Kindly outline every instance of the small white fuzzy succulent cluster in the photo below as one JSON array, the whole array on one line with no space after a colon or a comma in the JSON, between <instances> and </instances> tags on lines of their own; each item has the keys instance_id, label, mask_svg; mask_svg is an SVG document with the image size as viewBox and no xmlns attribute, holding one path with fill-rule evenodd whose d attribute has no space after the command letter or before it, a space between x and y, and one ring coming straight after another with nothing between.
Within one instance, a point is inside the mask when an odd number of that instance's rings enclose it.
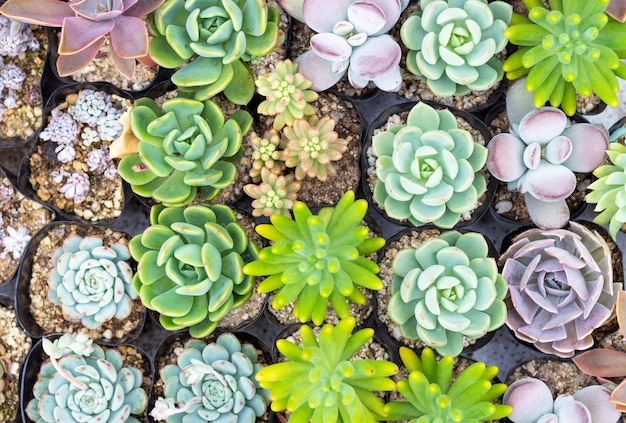
<instances>
[{"instance_id":1,"label":"small white fuzzy succulent cluster","mask_svg":"<svg viewBox=\"0 0 626 423\"><path fill-rule=\"evenodd\" d=\"M7 226L6 229L1 229L4 224L4 215L1 209L0 212L0 259L3 260L10 256L17 261L20 258L31 237L28 229L24 227L13 228L12 226ZM4 205L14 201L15 189L10 185L5 185L0 182L0 202Z\"/></svg>"}]
</instances>

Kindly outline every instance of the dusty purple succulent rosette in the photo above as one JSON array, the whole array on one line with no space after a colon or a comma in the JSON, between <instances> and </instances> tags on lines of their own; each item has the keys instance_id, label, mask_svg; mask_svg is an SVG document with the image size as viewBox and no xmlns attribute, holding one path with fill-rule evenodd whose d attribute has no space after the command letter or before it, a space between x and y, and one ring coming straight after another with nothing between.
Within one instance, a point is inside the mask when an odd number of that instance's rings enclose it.
<instances>
[{"instance_id":1,"label":"dusty purple succulent rosette","mask_svg":"<svg viewBox=\"0 0 626 423\"><path fill-rule=\"evenodd\" d=\"M505 239L503 243L505 250L499 260L503 276L508 285L509 291L506 301L508 309L506 325L521 342L527 343L544 353L566 358L572 357L577 351L588 349L594 345L593 331L605 324L612 314L616 298L616 292L622 288L622 281L615 282L613 278L614 272L621 274L621 269L615 270L609 246L600 232L602 228L590 222L572 222L567 229L557 229L523 228Z\"/></svg>"}]
</instances>

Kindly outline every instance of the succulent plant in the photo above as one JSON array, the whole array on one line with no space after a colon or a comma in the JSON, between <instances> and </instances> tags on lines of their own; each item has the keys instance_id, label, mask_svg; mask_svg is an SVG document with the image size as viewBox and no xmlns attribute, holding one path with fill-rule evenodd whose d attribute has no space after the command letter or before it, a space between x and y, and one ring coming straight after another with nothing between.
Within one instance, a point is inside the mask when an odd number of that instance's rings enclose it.
<instances>
[{"instance_id":1,"label":"succulent plant","mask_svg":"<svg viewBox=\"0 0 626 423\"><path fill-rule=\"evenodd\" d=\"M506 318L506 306L503 300L506 294L506 283L498 272L496 260L489 257L489 247L484 237L480 233L470 232L462 234L456 231L448 231L435 238L424 241L417 249L409 248L400 251L393 260L393 277L390 288L391 296L388 307L388 312L391 319L399 324L403 337L410 339L419 339L442 355L458 356L463 348L463 336L475 339L503 325Z\"/></svg>"},{"instance_id":2,"label":"succulent plant","mask_svg":"<svg viewBox=\"0 0 626 423\"><path fill-rule=\"evenodd\" d=\"M280 152L283 145L280 134L274 129L265 132L262 137L253 132L249 134L248 139L249 143L253 150L252 155L252 165L249 174L254 182L258 182L262 179L261 175L264 168L277 175L281 174L285 166L283 161L280 158L281 154Z\"/></svg>"},{"instance_id":3,"label":"succulent plant","mask_svg":"<svg viewBox=\"0 0 626 423\"><path fill-rule=\"evenodd\" d=\"M108 36L111 43L111 58L120 73L129 79L133 79L136 60L145 59L148 54L148 32L143 19L160 5L164 0L69 0L68 2L60 0L8 0L0 9L0 13L15 20L28 23L61 28L61 36L58 48L57 70L60 76L67 76L83 68L93 60Z\"/></svg>"},{"instance_id":4,"label":"succulent plant","mask_svg":"<svg viewBox=\"0 0 626 423\"><path fill-rule=\"evenodd\" d=\"M329 176L337 176L336 170L331 162L339 160L347 149L351 136L347 139L339 138L338 134L334 129L336 121L327 116L320 119L313 115L307 120L298 119L293 122L293 126L285 127L282 134L289 141L281 154L287 168L295 168L295 176L298 181L306 177L315 178L323 182L327 180Z\"/></svg>"},{"instance_id":5,"label":"succulent plant","mask_svg":"<svg viewBox=\"0 0 626 423\"><path fill-rule=\"evenodd\" d=\"M355 285L374 290L382 289L383 283L376 275L380 269L375 263L363 256L376 251L384 245L384 239L379 237L368 237L368 229L360 224L367 210L367 202L363 199L355 200L354 191L348 191L341 198L336 206L322 208L317 215L313 215L305 203L297 201L293 208L294 219L278 214L270 215L270 224L257 225L256 232L273 242L271 246L263 248L259 253L258 259L246 265L243 270L245 274L255 276L268 276L258 285L258 292L265 293L278 290L272 303L273 309L280 309L295 299L293 315L303 323L311 319L318 326L325 320L329 300L340 319L349 316L348 300L357 304L364 304L365 296Z\"/></svg>"},{"instance_id":6,"label":"succulent plant","mask_svg":"<svg viewBox=\"0 0 626 423\"><path fill-rule=\"evenodd\" d=\"M494 366L487 367L484 362L475 362L464 370L452 381L454 358L447 355L438 361L433 351L429 348L424 348L420 357L413 351L405 347L400 347L400 357L409 374L408 378L397 381L397 389L407 401L391 401L383 407L388 416L388 420L410 420L414 422L450 422L477 423L481 421L497 421L511 413L511 406L491 403L504 393L507 386L501 383L492 384L491 380L497 375L498 368Z\"/></svg>"},{"instance_id":7,"label":"succulent plant","mask_svg":"<svg viewBox=\"0 0 626 423\"><path fill-rule=\"evenodd\" d=\"M608 18L605 13L609 0L574 0L566 2L551 2L549 10L540 0L523 0L528 10L528 18L519 15L515 16L514 22L504 33L511 43L519 46L518 50L507 58L502 67L509 79L517 79L528 74L525 84L526 89L533 94L535 107L541 107L549 100L551 105L555 107L561 106L567 115L574 115L576 108L576 92L587 97L594 91L605 103L616 108L618 101L616 94L619 89L617 77L626 78L626 64L619 59L626 57L626 27L619 22Z\"/></svg>"},{"instance_id":8,"label":"succulent plant","mask_svg":"<svg viewBox=\"0 0 626 423\"><path fill-rule=\"evenodd\" d=\"M510 23L512 14L512 6L502 1L472 0L421 0L420 5L422 13L414 13L403 24L400 32L402 41L409 50L406 60L408 70L424 79L433 94L443 97L468 94L471 90L483 91L492 87L503 78L502 63L496 56L507 46L507 40L504 36L504 31Z\"/></svg>"},{"instance_id":9,"label":"succulent plant","mask_svg":"<svg viewBox=\"0 0 626 423\"><path fill-rule=\"evenodd\" d=\"M30 26L22 22L15 21L0 14L0 56L7 57L14 57L25 58L24 53L29 50L33 51L39 49L40 45Z\"/></svg>"},{"instance_id":10,"label":"succulent plant","mask_svg":"<svg viewBox=\"0 0 626 423\"><path fill-rule=\"evenodd\" d=\"M530 95L524 89L524 80L519 80L507 92L507 112L511 126L511 132L498 134L488 144L487 168L496 179L508 183L509 190L516 190L525 194L525 202L532 220L537 226L550 229L564 226L569 221L569 211L565 199L573 193L577 184L575 172L591 172L605 161L605 151L608 147L608 133L603 127L585 123L572 124L561 110L551 107L534 108L530 102ZM546 184L546 179L552 182Z\"/></svg>"},{"instance_id":11,"label":"succulent plant","mask_svg":"<svg viewBox=\"0 0 626 423\"><path fill-rule=\"evenodd\" d=\"M116 318L121 320L129 316L132 310L132 301L138 297L132 285L133 270L128 262L130 254L126 245L118 243L108 246L104 244L102 238L94 236L83 237L73 236L66 239L61 247L55 250L51 257L54 267L48 278L48 298L52 303L61 306L64 318L71 322L78 322L90 329L97 329L104 323Z\"/></svg>"},{"instance_id":12,"label":"succulent plant","mask_svg":"<svg viewBox=\"0 0 626 423\"><path fill-rule=\"evenodd\" d=\"M626 22L626 1L622 0L610 0L608 5L605 11L605 13L613 18L618 21L622 23Z\"/></svg>"},{"instance_id":13,"label":"succulent plant","mask_svg":"<svg viewBox=\"0 0 626 423\"><path fill-rule=\"evenodd\" d=\"M136 194L146 197L151 197L167 206L182 206L188 204L194 200L199 191L203 200L209 200L216 196L220 190L231 184L236 175L236 168L233 162L237 161L241 154L243 137L251 127L252 117L245 111L236 112L226 120L219 106L211 100L199 101L186 98L177 97L164 102L162 108L158 107L153 99L143 98L136 101L130 113L130 126L134 135L140 140L136 152L123 157L118 166L119 174L130 184Z\"/></svg>"},{"instance_id":14,"label":"succulent plant","mask_svg":"<svg viewBox=\"0 0 626 423\"><path fill-rule=\"evenodd\" d=\"M94 345L86 334L66 334L53 341L43 337L42 344L45 353L50 356L50 361L43 364L33 389L34 396L26 407L26 413L31 420L37 423L79 422L96 421L139 423L138 417L147 408L148 397L142 386L143 372L133 367L124 367L121 354L113 349L103 350L100 346Z\"/></svg>"},{"instance_id":15,"label":"succulent plant","mask_svg":"<svg viewBox=\"0 0 626 423\"><path fill-rule=\"evenodd\" d=\"M254 377L261 367L257 362L257 351L251 344L241 344L235 335L223 332L215 341L208 344L199 340L189 340L178 357L176 364L171 364L161 369L160 377L164 384L164 398L159 398L150 414L157 420L164 420L171 423L185 421L193 421L253 423L266 412L269 392L261 388Z\"/></svg>"},{"instance_id":16,"label":"succulent plant","mask_svg":"<svg viewBox=\"0 0 626 423\"><path fill-rule=\"evenodd\" d=\"M262 216L268 217L274 214L278 214L286 216L290 216L289 210L291 210L297 197L297 193L300 188L300 182L294 180L294 175L278 175L269 171L267 168L261 168L262 181L259 185L249 184L243 187L245 193L253 199L251 204L253 208L252 214L257 217Z\"/></svg>"},{"instance_id":17,"label":"succulent plant","mask_svg":"<svg viewBox=\"0 0 626 423\"><path fill-rule=\"evenodd\" d=\"M601 225L609 224L609 233L615 240L618 232L626 222L626 202L624 201L626 178L626 147L622 144L614 142L609 144L607 153L610 163L598 167L592 172L598 179L591 183L587 188L591 191L585 196L586 203L596 203L595 211L601 213L593 218L594 223Z\"/></svg>"},{"instance_id":18,"label":"succulent plant","mask_svg":"<svg viewBox=\"0 0 626 423\"><path fill-rule=\"evenodd\" d=\"M382 401L371 391L389 391L395 389L395 383L389 378L398 372L398 366L388 360L352 359L356 352L372 338L374 330L370 328L362 329L352 334L355 324L355 318L351 316L339 321L336 326L327 324L322 327L317 338L310 326L302 325L299 332L302 340L302 347L284 339L279 339L276 343L277 348L289 361L269 365L258 372L256 378L262 387L270 391L271 409L275 411L286 410L291 413L289 422L366 422L373 423L385 416Z\"/></svg>"},{"instance_id":19,"label":"succulent plant","mask_svg":"<svg viewBox=\"0 0 626 423\"><path fill-rule=\"evenodd\" d=\"M555 423L591 423L598 422L615 423L620 421L621 415L609 401L610 390L606 387L598 385L591 385L583 388L572 395L566 394L559 395L554 401L549 387L539 379L528 377L524 377L511 383L503 397L503 403L511 406L513 410L508 419L514 423L532 423L536 422Z\"/></svg>"},{"instance_id":20,"label":"succulent plant","mask_svg":"<svg viewBox=\"0 0 626 423\"><path fill-rule=\"evenodd\" d=\"M486 181L480 171L486 163L487 151L485 147L475 142L469 132L458 128L455 116L447 109L437 110L424 103L420 102L411 109L405 125L398 125L373 137L372 144L376 158L376 175L378 179L374 188L373 197L376 202L383 207L389 217L400 220L408 220L412 225L419 226L430 223L442 228L451 228L460 220L461 214L469 212L477 207L479 198L486 190Z\"/></svg>"},{"instance_id":21,"label":"succulent plant","mask_svg":"<svg viewBox=\"0 0 626 423\"><path fill-rule=\"evenodd\" d=\"M276 45L278 38L278 11L274 8L268 8L264 0L168 0L155 11L152 31L155 36L150 43L150 55L156 63L166 68L181 68L172 75L172 80L182 91L192 91L196 100L203 101L222 91L229 100L237 104L248 104L254 93L253 76L244 62L270 53Z\"/></svg>"},{"instance_id":22,"label":"succulent plant","mask_svg":"<svg viewBox=\"0 0 626 423\"><path fill-rule=\"evenodd\" d=\"M276 63L275 71L258 75L255 81L258 93L267 98L257 106L257 112L267 116L275 116L273 126L275 130L280 130L286 125L292 126L295 119L303 119L316 113L310 103L318 99L318 93L307 89L313 84L302 72L298 72L298 64L288 59Z\"/></svg>"},{"instance_id":23,"label":"succulent plant","mask_svg":"<svg viewBox=\"0 0 626 423\"><path fill-rule=\"evenodd\" d=\"M201 338L213 332L222 318L232 309L243 305L252 295L254 279L242 273L243 266L256 258L258 247L250 241L243 228L237 224L234 212L226 205L205 205L197 204L185 208L175 207L153 206L150 213L150 226L142 233L132 238L129 244L131 255L139 264L132 283L145 306L160 313L159 321L168 331L188 328L193 337Z\"/></svg>"},{"instance_id":24,"label":"succulent plant","mask_svg":"<svg viewBox=\"0 0 626 423\"><path fill-rule=\"evenodd\" d=\"M4 345L0 344L0 395L4 392L7 387L9 382L8 377L11 365L9 360L6 357L6 350Z\"/></svg>"},{"instance_id":25,"label":"succulent plant","mask_svg":"<svg viewBox=\"0 0 626 423\"><path fill-rule=\"evenodd\" d=\"M525 231L515 237L512 244L500 258L500 262L503 266L502 275L508 284L510 300L506 323L519 339L531 343L542 352L570 358L576 351L590 348L593 344L592 331L607 321L612 314L617 293L622 283L614 283L611 253L606 242L597 231L593 231L576 222L570 222L570 229L545 230L534 228Z\"/></svg>"},{"instance_id":26,"label":"succulent plant","mask_svg":"<svg viewBox=\"0 0 626 423\"><path fill-rule=\"evenodd\" d=\"M387 32L395 25L409 0L279 0L282 7L294 17L302 21L316 33L310 40L311 49L297 59L300 64L300 70L313 82L312 89L316 91L326 90L339 81L347 72L350 83L356 88L364 88L371 80L380 89L386 91L397 91L400 87L402 80L400 68L401 48Z\"/></svg>"}]
</instances>

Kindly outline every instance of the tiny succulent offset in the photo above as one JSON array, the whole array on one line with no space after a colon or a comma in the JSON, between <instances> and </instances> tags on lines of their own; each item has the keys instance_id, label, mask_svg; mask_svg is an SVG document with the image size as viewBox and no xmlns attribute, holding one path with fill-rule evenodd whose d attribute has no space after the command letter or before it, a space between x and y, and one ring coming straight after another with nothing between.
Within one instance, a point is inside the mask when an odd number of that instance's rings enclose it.
<instances>
[{"instance_id":1,"label":"tiny succulent offset","mask_svg":"<svg viewBox=\"0 0 626 423\"><path fill-rule=\"evenodd\" d=\"M300 69L313 83L312 90L323 91L334 85L347 73L349 81L354 88L365 88L371 80L380 89L386 91L398 91L402 81L402 77L399 64L402 54L400 46L388 33L398 20L401 13L408 4L407 0L279 0L282 7L295 18L303 22L317 33L310 40L311 49L299 57Z\"/></svg>"},{"instance_id":2,"label":"tiny succulent offset","mask_svg":"<svg viewBox=\"0 0 626 423\"><path fill-rule=\"evenodd\" d=\"M300 188L300 182L294 180L294 175L278 175L269 171L264 167L261 171L261 182L259 185L249 184L243 187L245 193L250 196L253 200L251 204L253 208L252 212L253 216L270 216L274 214L280 214L286 216L290 216L289 210L293 208L297 197L297 193Z\"/></svg>"},{"instance_id":3,"label":"tiny succulent offset","mask_svg":"<svg viewBox=\"0 0 626 423\"><path fill-rule=\"evenodd\" d=\"M469 131L458 128L455 116L447 109L437 110L421 101L413 107L409 113L406 124L395 126L374 136L372 140L372 145L376 159L376 173L377 179L373 192L373 198L385 211L389 217L400 220L407 220L416 227L431 223L442 228L451 228L461 220L463 214L469 213L478 206L478 199L486 190L486 181L480 170L484 167L487 157L487 149L473 140Z\"/></svg>"},{"instance_id":4,"label":"tiny succulent offset","mask_svg":"<svg viewBox=\"0 0 626 423\"><path fill-rule=\"evenodd\" d=\"M393 260L394 275L390 287L391 297L387 311L392 320L399 324L403 336L408 339L419 339L442 355L457 356L463 351L463 336L474 339L480 337L504 324L507 311L504 299L507 290L505 281L498 272L496 259L488 257L489 247L484 237L480 233L470 232L462 234L456 231L448 231L435 238L424 241L417 249L410 248L400 251Z\"/></svg>"},{"instance_id":5,"label":"tiny succulent offset","mask_svg":"<svg viewBox=\"0 0 626 423\"><path fill-rule=\"evenodd\" d=\"M467 94L471 91L484 91L498 83L503 77L502 62L496 56L507 46L507 40L504 36L504 31L509 25L512 15L512 6L504 1L470 0L421 0L420 5L422 14L414 13L406 20L401 29L402 42L409 50L407 57L407 67L409 71L423 78L432 92L441 97Z\"/></svg>"},{"instance_id":6,"label":"tiny succulent offset","mask_svg":"<svg viewBox=\"0 0 626 423\"><path fill-rule=\"evenodd\" d=\"M590 348L593 344L592 331L606 322L613 313L617 293L622 284L613 281L613 263L608 245L599 233L575 222L569 222L569 229L544 230L536 228L525 231L514 238L512 244L500 258L500 262L503 266L502 274L509 287L509 303L506 323L518 338L532 344L542 352L563 357L572 357L576 351Z\"/></svg>"},{"instance_id":7,"label":"tiny succulent offset","mask_svg":"<svg viewBox=\"0 0 626 423\"><path fill-rule=\"evenodd\" d=\"M208 344L200 340L191 340L186 343L182 351L178 355L176 364L170 364L161 369L160 377L164 384L164 397L157 398L154 409L149 413L157 420L163 420L169 423L189 422L193 421L212 422L252 423L266 412L269 392L261 387L254 377L262 367L257 361L257 352L253 345L240 343L236 336L230 333L223 333L215 341Z\"/></svg>"},{"instance_id":8,"label":"tiny succulent offset","mask_svg":"<svg viewBox=\"0 0 626 423\"><path fill-rule=\"evenodd\" d=\"M409 374L407 379L397 381L397 389L407 401L392 401L385 405L384 409L388 416L388 420L409 420L413 422L450 422L477 423L483 421L498 421L511 413L511 406L493 403L506 391L506 385L501 383L492 384L492 379L498 374L498 368L494 366L487 366L482 362L473 363L452 380L454 361L453 356L444 356L438 361L432 349L424 348L420 356L406 347L400 347L400 357Z\"/></svg>"},{"instance_id":9,"label":"tiny succulent offset","mask_svg":"<svg viewBox=\"0 0 626 423\"><path fill-rule=\"evenodd\" d=\"M131 240L129 246L132 257L139 263L132 283L145 306L160 313L159 321L168 330L189 329L191 335L198 338L206 336L213 332L222 318L232 309L242 306L252 295L254 278L243 273L243 266L256 258L258 247L250 240L242 227L237 223L235 213L226 205L208 206L199 204L186 207L165 207L161 205L153 206L150 213L150 226Z\"/></svg>"},{"instance_id":10,"label":"tiny succulent offset","mask_svg":"<svg viewBox=\"0 0 626 423\"><path fill-rule=\"evenodd\" d=\"M122 356L118 351L111 349L104 350L99 346L92 344L92 340L85 334L65 334L54 341L44 338L42 342L43 350L51 359L42 365L33 389L34 398L29 401L25 408L27 416L36 423L80 422L93 421L125 423L140 423L141 414L146 410L148 400L147 392L142 388L143 372L135 367L124 367Z\"/></svg>"},{"instance_id":11,"label":"tiny succulent offset","mask_svg":"<svg viewBox=\"0 0 626 423\"><path fill-rule=\"evenodd\" d=\"M563 394L554 399L549 387L539 379L528 377L524 377L515 381L507 388L502 400L504 404L511 406L513 410L508 419L513 423L532 423L536 422L555 423L615 423L620 421L621 414L608 399L612 391L605 386L597 385L586 386L572 395L568 394Z\"/></svg>"},{"instance_id":12,"label":"tiny succulent offset","mask_svg":"<svg viewBox=\"0 0 626 423\"><path fill-rule=\"evenodd\" d=\"M278 12L274 7L269 8L264 0L168 0L156 10L152 29L154 37L150 43L150 56L158 64L167 68L181 68L173 74L172 80L181 90L194 92L195 98L201 101L212 97L222 91L229 100L237 104L248 104L254 93L253 76L245 63L272 51L278 40Z\"/></svg>"},{"instance_id":13,"label":"tiny succulent offset","mask_svg":"<svg viewBox=\"0 0 626 423\"><path fill-rule=\"evenodd\" d=\"M262 171L264 168L275 174L280 174L284 168L284 163L280 158L281 154L280 151L284 144L279 133L274 129L265 132L263 138L254 132L251 132L248 137L248 141L253 150L252 155L252 165L249 174L254 182L259 182L262 178Z\"/></svg>"},{"instance_id":14,"label":"tiny succulent offset","mask_svg":"<svg viewBox=\"0 0 626 423\"><path fill-rule=\"evenodd\" d=\"M145 59L148 53L148 32L143 19L161 4L164 0L71 0L67 2L59 0L9 0L0 8L0 12L10 18L23 22L40 25L61 28L61 34L58 50L59 56L56 63L59 76L68 76L87 66L97 55L106 38L110 39L112 61L122 75L130 80L133 79L136 60Z\"/></svg>"},{"instance_id":15,"label":"tiny succulent offset","mask_svg":"<svg viewBox=\"0 0 626 423\"><path fill-rule=\"evenodd\" d=\"M626 64L619 60L626 57L626 27L621 23L608 17L605 13L609 0L579 0L551 2L549 9L539 0L522 0L529 10L527 18L519 15L515 16L514 23L503 33L512 44L519 46L518 50L507 58L503 66L508 78L513 80L528 74L524 87L533 94L535 107L542 107L548 100L553 107L560 107L570 116L576 112L576 93L585 96L595 93L610 106L617 107L618 101L616 94L619 90L618 78L626 78Z\"/></svg>"},{"instance_id":16,"label":"tiny succulent offset","mask_svg":"<svg viewBox=\"0 0 626 423\"><path fill-rule=\"evenodd\" d=\"M210 200L232 183L236 176L235 163L241 155L243 137L251 127L252 121L250 114L244 111L237 111L226 120L218 105L210 100L200 101L187 98L177 97L166 101L159 107L151 98L143 98L136 101L130 112L130 126L132 133L139 141L136 152L123 157L118 166L118 170L123 179L130 183L134 192L144 197L151 198L167 206L183 206L192 202L198 193L205 200Z\"/></svg>"},{"instance_id":17,"label":"tiny succulent offset","mask_svg":"<svg viewBox=\"0 0 626 423\"><path fill-rule=\"evenodd\" d=\"M531 102L531 96L524 88L525 83L523 79L514 83L507 93L507 112L512 132L497 134L488 144L487 168L495 178L508 184L509 190L516 190L523 193L530 217L537 226L550 229L565 226L569 219L569 209L565 200L573 193L577 185L575 172L583 173L591 172L604 162L608 145L608 133L604 127L585 123L572 124L562 110L552 107L534 108Z\"/></svg>"},{"instance_id":18,"label":"tiny succulent offset","mask_svg":"<svg viewBox=\"0 0 626 423\"><path fill-rule=\"evenodd\" d=\"M61 306L64 318L71 322L80 321L82 325L90 329L97 329L104 323L114 319L122 320L130 315L133 305L133 300L137 298L137 293L132 285L133 271L128 261L131 257L127 246L119 243L104 245L102 238L93 236L84 237L72 236L64 241L63 246L54 251L52 258L54 268L48 279L48 297L52 303Z\"/></svg>"},{"instance_id":19,"label":"tiny succulent offset","mask_svg":"<svg viewBox=\"0 0 626 423\"><path fill-rule=\"evenodd\" d=\"M25 52L29 50L37 50L40 46L39 42L34 35L30 26L26 24L6 17L0 14L0 56L7 57L23 57Z\"/></svg>"},{"instance_id":20,"label":"tiny succulent offset","mask_svg":"<svg viewBox=\"0 0 626 423\"><path fill-rule=\"evenodd\" d=\"M353 334L355 323L354 317L343 318L336 326L326 324L320 329L318 337L308 325L302 325L299 332L302 340L302 346L281 338L276 343L277 348L288 361L269 365L258 372L256 378L262 387L270 391L271 409L276 412L286 410L291 413L289 423L318 423L331 421L341 423L355 422L372 423L382 420L386 420L382 401L371 391L392 391L396 385L390 377L398 373L398 365L386 360L359 359L353 357L373 336L374 330L370 328L362 329Z\"/></svg>"},{"instance_id":21,"label":"tiny succulent offset","mask_svg":"<svg viewBox=\"0 0 626 423\"><path fill-rule=\"evenodd\" d=\"M380 267L364 256L380 249L384 244L384 238L368 236L368 229L360 224L367 210L367 202L363 199L356 200L353 190L344 194L335 207L325 207L315 216L303 202L296 202L293 208L294 219L278 214L270 215L270 224L257 225L256 232L273 242L271 246L263 248L259 253L258 259L246 265L243 270L247 275L268 276L258 286L259 293L267 293L278 290L272 303L273 309L280 309L295 300L293 315L303 323L311 319L318 326L325 320L329 301L339 318L349 317L348 301L364 305L365 297L358 287L374 290L381 290L383 285L377 274Z\"/></svg>"}]
</instances>

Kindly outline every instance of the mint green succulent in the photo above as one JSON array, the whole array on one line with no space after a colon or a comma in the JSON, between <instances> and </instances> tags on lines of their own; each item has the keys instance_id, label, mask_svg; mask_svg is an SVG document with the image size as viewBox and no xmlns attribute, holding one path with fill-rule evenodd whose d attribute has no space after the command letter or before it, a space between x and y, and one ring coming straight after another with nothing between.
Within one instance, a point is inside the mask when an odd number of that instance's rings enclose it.
<instances>
[{"instance_id":1,"label":"mint green succulent","mask_svg":"<svg viewBox=\"0 0 626 423\"><path fill-rule=\"evenodd\" d=\"M463 350L463 337L476 339L503 325L506 319L507 310L504 300L507 290L506 282L498 272L496 260L488 256L489 250L487 242L481 234L472 232L462 234L456 231L443 232L439 237L426 240L415 249L408 248L399 252L394 259L392 265L394 273L390 288L391 296L388 307L389 317L399 325L403 336L408 339L419 339L442 355L458 356Z\"/></svg>"},{"instance_id":2,"label":"mint green succulent","mask_svg":"<svg viewBox=\"0 0 626 423\"><path fill-rule=\"evenodd\" d=\"M406 124L395 126L374 136L372 142L373 149L376 157L376 175L378 179L374 187L373 198L384 210L389 217L399 220L407 220L416 227L431 223L441 228L451 228L460 221L462 214L470 212L478 206L478 199L486 190L486 181L480 170L484 167L487 157L487 149L473 140L469 131L458 128L455 116L447 109L437 110L421 102L411 109Z\"/></svg>"},{"instance_id":3,"label":"mint green succulent","mask_svg":"<svg viewBox=\"0 0 626 423\"><path fill-rule=\"evenodd\" d=\"M142 387L143 375L142 370L132 367L125 367L120 353L114 349L103 350L100 346L94 345L85 334L66 334L53 342L45 338L42 341L44 351L50 356L50 360L42 365L33 390L34 398L26 405L26 414L34 423L56 423L60 422L73 423L84 422L139 423L148 402L148 395Z\"/></svg>"},{"instance_id":4,"label":"mint green succulent","mask_svg":"<svg viewBox=\"0 0 626 423\"><path fill-rule=\"evenodd\" d=\"M174 73L171 79L181 90L194 92L195 99L203 101L223 91L226 97L235 104L248 104L254 93L254 77L245 63L271 52L277 44L279 32L278 27L279 14L276 8L268 8L265 0L167 0L154 12L154 24L151 29L154 36L150 43L149 54L156 63L166 68L181 68Z\"/></svg>"},{"instance_id":5,"label":"mint green succulent","mask_svg":"<svg viewBox=\"0 0 626 423\"><path fill-rule=\"evenodd\" d=\"M507 386L502 383L493 384L492 380L498 373L497 366L487 366L482 362L473 363L453 379L454 358L450 356L443 357L438 361L431 348L424 348L420 357L413 351L405 347L400 347L400 357L409 374L408 378L397 381L397 389L407 401L393 401L386 404L384 410L389 415L388 420L408 420L421 423L434 422L477 423L484 421L499 421L513 412L512 406L492 403L506 392Z\"/></svg>"},{"instance_id":6,"label":"mint green succulent","mask_svg":"<svg viewBox=\"0 0 626 423\"><path fill-rule=\"evenodd\" d=\"M214 342L208 343L192 339L185 344L184 348L178 355L176 363L165 366L160 373L160 379L163 383L164 398L159 398L150 414L157 420L164 420L169 423L196 422L218 422L253 423L266 412L269 392L259 386L254 377L261 368L257 360L257 351L252 344L242 344L233 333L222 333Z\"/></svg>"},{"instance_id":7,"label":"mint green succulent","mask_svg":"<svg viewBox=\"0 0 626 423\"><path fill-rule=\"evenodd\" d=\"M142 98L136 101L130 113L130 126L134 135L139 139L138 152L127 155L119 163L118 170L123 179L129 183L136 194L153 199L167 206L184 206L195 200L198 193L203 200L211 200L223 189L229 186L236 177L236 167L234 163L241 157L243 136L248 132L252 124L252 117L246 111L237 111L226 120L218 105L210 100L200 101L178 97L164 102L162 107L157 106L154 100L147 98Z\"/></svg>"},{"instance_id":8,"label":"mint green succulent","mask_svg":"<svg viewBox=\"0 0 626 423\"><path fill-rule=\"evenodd\" d=\"M414 13L403 24L400 32L402 41L409 50L406 58L407 70L423 78L433 93L441 97L468 94L471 90L482 91L489 89L503 78L502 62L496 56L508 45L503 33L510 23L512 15L512 6L502 1L472 0L420 0L422 14Z\"/></svg>"},{"instance_id":9,"label":"mint green succulent","mask_svg":"<svg viewBox=\"0 0 626 423\"><path fill-rule=\"evenodd\" d=\"M340 318L349 317L348 301L358 304L365 304L365 297L357 286L373 290L382 289L383 285L377 274L380 267L364 256L380 249L384 244L384 239L379 237L368 237L368 229L360 224L367 211L367 203L364 199L356 200L353 190L344 194L335 207L324 207L317 215L313 215L305 203L297 201L293 208L294 219L278 214L270 216L270 224L257 225L256 232L273 242L259 252L258 259L246 265L243 270L245 274L255 276L268 276L258 286L258 292L267 293L278 290L272 302L273 309L280 309L295 300L293 315L302 322L311 321L319 326L325 319L329 302Z\"/></svg>"},{"instance_id":10,"label":"mint green succulent","mask_svg":"<svg viewBox=\"0 0 626 423\"><path fill-rule=\"evenodd\" d=\"M326 324L320 329L319 338L307 324L300 327L302 347L284 339L279 339L276 343L277 348L289 361L268 365L258 372L256 378L262 387L270 390L271 409L277 412L285 410L291 413L289 423L314 423L331 422L344 423L355 422L372 423L382 420L386 420L382 402L373 391L392 391L396 385L390 377L398 373L398 365L386 360L355 359L354 355L373 337L374 330L370 328L362 329L352 334L355 324L355 318L351 316L341 320L336 326Z\"/></svg>"},{"instance_id":11,"label":"mint green succulent","mask_svg":"<svg viewBox=\"0 0 626 423\"><path fill-rule=\"evenodd\" d=\"M48 298L55 304L61 306L64 318L71 322L79 322L88 329L98 329L102 324L115 318L121 320L129 316L132 310L133 300L137 298L137 293L132 285L133 271L128 261L131 257L127 246L119 243L105 246L102 238L94 236L83 237L73 236L66 239L61 247L54 251L52 258L54 268L48 279Z\"/></svg>"},{"instance_id":12,"label":"mint green succulent","mask_svg":"<svg viewBox=\"0 0 626 423\"><path fill-rule=\"evenodd\" d=\"M222 318L232 309L242 306L253 293L254 278L243 273L243 266L257 257L258 247L250 240L242 227L237 223L235 214L227 205L205 205L197 204L185 208L175 207L153 206L150 213L150 225L140 234L132 238L129 245L131 254L138 263L137 272L133 279L133 285L145 306L160 313L159 322L168 330L178 330L188 328L192 337L201 338L213 332Z\"/></svg>"}]
</instances>

